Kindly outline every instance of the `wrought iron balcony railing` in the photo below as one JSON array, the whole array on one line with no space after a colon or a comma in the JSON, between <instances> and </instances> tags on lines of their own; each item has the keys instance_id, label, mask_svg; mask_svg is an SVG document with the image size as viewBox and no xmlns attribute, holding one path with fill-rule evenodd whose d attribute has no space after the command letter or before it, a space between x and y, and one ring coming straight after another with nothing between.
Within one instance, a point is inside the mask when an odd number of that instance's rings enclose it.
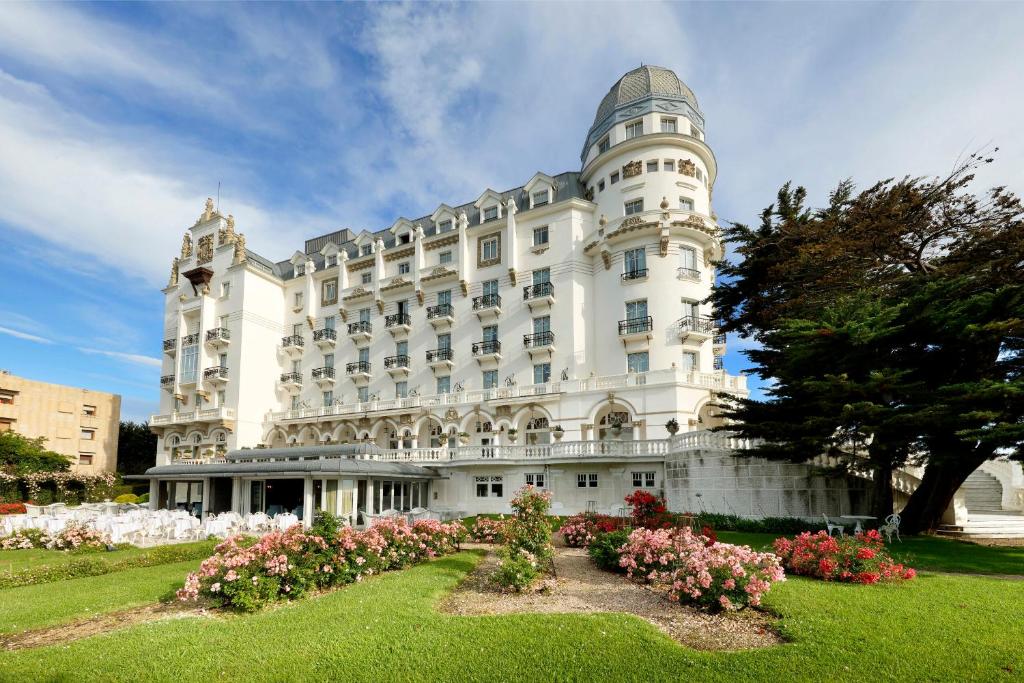
<instances>
[{"instance_id":1,"label":"wrought iron balcony railing","mask_svg":"<svg viewBox=\"0 0 1024 683\"><path fill-rule=\"evenodd\" d=\"M181 340L182 346L189 346L198 344L199 338L199 332L191 334L184 336Z\"/></svg>"},{"instance_id":2,"label":"wrought iron balcony railing","mask_svg":"<svg viewBox=\"0 0 1024 683\"><path fill-rule=\"evenodd\" d=\"M163 341L163 351L167 352L175 350L176 340L174 339L167 339Z\"/></svg>"},{"instance_id":3,"label":"wrought iron balcony railing","mask_svg":"<svg viewBox=\"0 0 1024 683\"><path fill-rule=\"evenodd\" d=\"M501 351L501 342L497 340L484 340L484 341L472 343L472 352L474 356L490 354L499 354Z\"/></svg>"},{"instance_id":4,"label":"wrought iron balcony railing","mask_svg":"<svg viewBox=\"0 0 1024 683\"><path fill-rule=\"evenodd\" d=\"M368 333L372 333L372 323L369 321L356 321L358 322L349 323L348 328L348 334Z\"/></svg>"},{"instance_id":5,"label":"wrought iron balcony railing","mask_svg":"<svg viewBox=\"0 0 1024 683\"><path fill-rule=\"evenodd\" d=\"M360 373L369 373L371 369L371 363L368 361L357 361L346 364L346 373L350 375Z\"/></svg>"},{"instance_id":6,"label":"wrought iron balcony railing","mask_svg":"<svg viewBox=\"0 0 1024 683\"><path fill-rule=\"evenodd\" d=\"M680 330L700 333L705 334L711 334L715 328L715 322L712 318L699 316L688 316L681 318L678 324Z\"/></svg>"},{"instance_id":7,"label":"wrought iron balcony railing","mask_svg":"<svg viewBox=\"0 0 1024 683\"><path fill-rule=\"evenodd\" d=\"M175 380L175 375L165 375L160 377L160 382L161 386L173 385Z\"/></svg>"},{"instance_id":8,"label":"wrought iron balcony railing","mask_svg":"<svg viewBox=\"0 0 1024 683\"><path fill-rule=\"evenodd\" d=\"M325 329L315 330L313 336L314 342L336 341L337 333L335 329L331 328L323 328Z\"/></svg>"},{"instance_id":9,"label":"wrought iron balcony railing","mask_svg":"<svg viewBox=\"0 0 1024 683\"><path fill-rule=\"evenodd\" d=\"M525 286L523 289L524 300L534 299L553 295L553 286L551 282L543 282Z\"/></svg>"},{"instance_id":10,"label":"wrought iron balcony railing","mask_svg":"<svg viewBox=\"0 0 1024 683\"><path fill-rule=\"evenodd\" d=\"M648 274L648 268L639 268L625 271L621 274L621 278L623 281L627 281L646 278Z\"/></svg>"},{"instance_id":11,"label":"wrought iron balcony railing","mask_svg":"<svg viewBox=\"0 0 1024 683\"><path fill-rule=\"evenodd\" d=\"M304 347L304 338L300 335L290 335L282 338L282 347L286 348L291 347Z\"/></svg>"},{"instance_id":12,"label":"wrought iron balcony railing","mask_svg":"<svg viewBox=\"0 0 1024 683\"><path fill-rule=\"evenodd\" d=\"M203 372L203 376L204 380L208 380L218 378L222 378L226 379L228 376L228 368L225 366L215 366L210 368L206 368Z\"/></svg>"},{"instance_id":13,"label":"wrought iron balcony railing","mask_svg":"<svg viewBox=\"0 0 1024 683\"><path fill-rule=\"evenodd\" d=\"M497 294L486 294L473 298L473 310L479 310L498 307L501 307L501 297Z\"/></svg>"},{"instance_id":14,"label":"wrought iron balcony railing","mask_svg":"<svg viewBox=\"0 0 1024 683\"><path fill-rule=\"evenodd\" d=\"M222 340L230 340L230 332L229 328L219 327L208 330L205 335L205 340L208 342Z\"/></svg>"},{"instance_id":15,"label":"wrought iron balcony railing","mask_svg":"<svg viewBox=\"0 0 1024 683\"><path fill-rule=\"evenodd\" d=\"M525 347L530 348L549 346L554 343L554 333L549 331L548 331L524 335L523 339Z\"/></svg>"},{"instance_id":16,"label":"wrought iron balcony railing","mask_svg":"<svg viewBox=\"0 0 1024 683\"><path fill-rule=\"evenodd\" d=\"M387 357L384 360L385 368L396 368L401 367L408 368L410 363L409 355L396 355Z\"/></svg>"},{"instance_id":17,"label":"wrought iron balcony railing","mask_svg":"<svg viewBox=\"0 0 1024 683\"><path fill-rule=\"evenodd\" d=\"M619 335L637 334L646 332L650 332L653 328L653 320L651 316L622 320L618 322L618 329Z\"/></svg>"},{"instance_id":18,"label":"wrought iron balcony railing","mask_svg":"<svg viewBox=\"0 0 1024 683\"><path fill-rule=\"evenodd\" d=\"M452 304L439 304L427 307L427 318L431 319L443 317L454 317L454 308Z\"/></svg>"},{"instance_id":19,"label":"wrought iron balcony railing","mask_svg":"<svg viewBox=\"0 0 1024 683\"><path fill-rule=\"evenodd\" d=\"M389 328L402 325L411 325L411 316L404 313L395 313L397 314L392 314L385 317L385 327Z\"/></svg>"},{"instance_id":20,"label":"wrought iron balcony railing","mask_svg":"<svg viewBox=\"0 0 1024 683\"><path fill-rule=\"evenodd\" d=\"M312 369L312 380L327 379L333 379L335 376L335 367L321 367Z\"/></svg>"},{"instance_id":21,"label":"wrought iron balcony railing","mask_svg":"<svg viewBox=\"0 0 1024 683\"><path fill-rule=\"evenodd\" d=\"M427 362L448 361L452 361L454 356L452 348L445 347L443 348L428 350L426 353Z\"/></svg>"},{"instance_id":22,"label":"wrought iron balcony railing","mask_svg":"<svg viewBox=\"0 0 1024 683\"><path fill-rule=\"evenodd\" d=\"M678 278L698 281L700 280L700 271L696 269L685 267L679 267L677 271Z\"/></svg>"},{"instance_id":23,"label":"wrought iron balcony railing","mask_svg":"<svg viewBox=\"0 0 1024 683\"><path fill-rule=\"evenodd\" d=\"M297 372L292 372L288 373L282 373L280 377L280 383L289 383L302 384L302 377L301 373Z\"/></svg>"}]
</instances>

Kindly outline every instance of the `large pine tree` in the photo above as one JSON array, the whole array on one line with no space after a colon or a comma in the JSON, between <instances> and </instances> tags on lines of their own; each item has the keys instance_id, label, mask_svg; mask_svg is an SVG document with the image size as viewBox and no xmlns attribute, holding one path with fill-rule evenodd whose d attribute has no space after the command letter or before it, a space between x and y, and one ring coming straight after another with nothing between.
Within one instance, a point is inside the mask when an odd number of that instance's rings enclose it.
<instances>
[{"instance_id":1,"label":"large pine tree","mask_svg":"<svg viewBox=\"0 0 1024 683\"><path fill-rule=\"evenodd\" d=\"M850 465L874 471L876 515L893 509L889 480L893 469L908 464L925 465L924 478L903 511L905 527L913 531L934 528L962 481L985 460L1002 454L1019 455L1024 432L1024 380L1022 376L1024 321L1024 211L1018 198L1000 187L979 198L968 190L977 166L992 160L974 156L945 178L885 180L858 194L850 182L840 183L824 209L808 210L805 190L787 185L780 190L777 203L764 211L757 229L735 224L724 232L739 258L719 264L722 278L712 298L725 329L757 340L761 347L748 352L754 372L770 382L767 401L738 401L726 407L741 433L766 441L750 455L804 461L824 453L841 454Z\"/></svg>"}]
</instances>

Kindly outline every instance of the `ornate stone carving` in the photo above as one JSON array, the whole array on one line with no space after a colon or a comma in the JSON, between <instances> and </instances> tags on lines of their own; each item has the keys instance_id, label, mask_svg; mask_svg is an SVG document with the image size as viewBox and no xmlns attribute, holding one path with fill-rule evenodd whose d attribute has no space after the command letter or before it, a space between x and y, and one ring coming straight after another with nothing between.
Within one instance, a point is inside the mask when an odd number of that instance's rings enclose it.
<instances>
[{"instance_id":1,"label":"ornate stone carving","mask_svg":"<svg viewBox=\"0 0 1024 683\"><path fill-rule=\"evenodd\" d=\"M206 200L204 210L201 219L204 222L211 220L215 212L213 199L208 197Z\"/></svg>"},{"instance_id":2,"label":"ornate stone carving","mask_svg":"<svg viewBox=\"0 0 1024 683\"><path fill-rule=\"evenodd\" d=\"M448 408L445 413L445 420L452 422L457 421L459 417L459 414L457 410L453 408Z\"/></svg>"},{"instance_id":3,"label":"ornate stone carving","mask_svg":"<svg viewBox=\"0 0 1024 683\"><path fill-rule=\"evenodd\" d=\"M172 261L170 277L168 283L168 287L175 286L178 284L179 274L179 257L174 257Z\"/></svg>"},{"instance_id":4,"label":"ornate stone carving","mask_svg":"<svg viewBox=\"0 0 1024 683\"><path fill-rule=\"evenodd\" d=\"M690 159L678 159L678 171L682 174L691 177L696 177L696 166Z\"/></svg>"},{"instance_id":5,"label":"ornate stone carving","mask_svg":"<svg viewBox=\"0 0 1024 683\"><path fill-rule=\"evenodd\" d=\"M200 238L197 242L197 247L196 251L197 259L197 264L203 264L212 261L213 257L213 242L214 238L211 233Z\"/></svg>"},{"instance_id":6,"label":"ornate stone carving","mask_svg":"<svg viewBox=\"0 0 1024 683\"><path fill-rule=\"evenodd\" d=\"M610 251L606 250L602 250L601 254L605 268L609 270L611 266L611 255Z\"/></svg>"},{"instance_id":7,"label":"ornate stone carving","mask_svg":"<svg viewBox=\"0 0 1024 683\"><path fill-rule=\"evenodd\" d=\"M191 237L189 233L185 233L183 237L181 248L181 254L180 258L183 260L190 258L192 254L192 244Z\"/></svg>"},{"instance_id":8,"label":"ornate stone carving","mask_svg":"<svg viewBox=\"0 0 1024 683\"><path fill-rule=\"evenodd\" d=\"M233 216L229 214L226 220L227 222L226 227L222 228L218 231L218 246L222 246L226 244L233 243L236 237L235 230L235 220Z\"/></svg>"},{"instance_id":9,"label":"ornate stone carving","mask_svg":"<svg viewBox=\"0 0 1024 683\"><path fill-rule=\"evenodd\" d=\"M624 219L620 224L620 228L626 228L639 225L643 223L644 221L643 217L639 216L631 216Z\"/></svg>"},{"instance_id":10,"label":"ornate stone carving","mask_svg":"<svg viewBox=\"0 0 1024 683\"><path fill-rule=\"evenodd\" d=\"M511 416L512 410L511 406L504 405L496 407L496 415L500 417L501 416Z\"/></svg>"},{"instance_id":11,"label":"ornate stone carving","mask_svg":"<svg viewBox=\"0 0 1024 683\"><path fill-rule=\"evenodd\" d=\"M407 413L399 416L399 423L405 425L412 424L413 420L412 414Z\"/></svg>"},{"instance_id":12,"label":"ornate stone carving","mask_svg":"<svg viewBox=\"0 0 1024 683\"><path fill-rule=\"evenodd\" d=\"M593 201L594 197L593 188L589 187L584 190L583 198L589 201Z\"/></svg>"},{"instance_id":13,"label":"ornate stone carving","mask_svg":"<svg viewBox=\"0 0 1024 683\"><path fill-rule=\"evenodd\" d=\"M517 274L514 268L509 268L509 275L510 281L512 286L516 286L517 278Z\"/></svg>"},{"instance_id":14,"label":"ornate stone carving","mask_svg":"<svg viewBox=\"0 0 1024 683\"><path fill-rule=\"evenodd\" d=\"M460 287L463 297L468 296L468 283L464 280L460 280Z\"/></svg>"},{"instance_id":15,"label":"ornate stone carving","mask_svg":"<svg viewBox=\"0 0 1024 683\"><path fill-rule=\"evenodd\" d=\"M424 292L421 288L416 290L416 295L418 303L421 307L424 305L424 301L425 297Z\"/></svg>"},{"instance_id":16,"label":"ornate stone carving","mask_svg":"<svg viewBox=\"0 0 1024 683\"><path fill-rule=\"evenodd\" d=\"M623 178L628 178L638 176L642 173L642 162L638 159L633 161L629 162L622 167L622 172Z\"/></svg>"},{"instance_id":17,"label":"ornate stone carving","mask_svg":"<svg viewBox=\"0 0 1024 683\"><path fill-rule=\"evenodd\" d=\"M234 251L233 264L240 264L247 261L246 248L246 242L244 234L238 233L234 243Z\"/></svg>"}]
</instances>

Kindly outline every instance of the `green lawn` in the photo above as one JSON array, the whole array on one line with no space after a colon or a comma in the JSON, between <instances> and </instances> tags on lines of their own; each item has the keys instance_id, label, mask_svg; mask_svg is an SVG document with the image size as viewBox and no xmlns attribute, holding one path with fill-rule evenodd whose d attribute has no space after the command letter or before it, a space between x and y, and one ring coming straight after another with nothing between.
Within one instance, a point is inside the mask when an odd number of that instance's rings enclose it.
<instances>
[{"instance_id":1,"label":"green lawn","mask_svg":"<svg viewBox=\"0 0 1024 683\"><path fill-rule=\"evenodd\" d=\"M903 585L854 586L793 579L771 588L766 605L781 616L780 626L792 642L780 647L741 653L705 653L682 648L642 620L626 615L525 615L490 617L455 617L434 612L433 604L472 568L480 555L467 552L376 578L321 596L252 615L166 621L132 628L59 647L0 653L0 680L269 680L442 680L766 680L1008 680L1024 670L1024 623L1018 608L1024 601L1024 582L927 574ZM188 563L0 592L0 625L52 619L51 612L71 613L123 601L122 592L131 591L141 602L163 593L183 576Z\"/></svg>"},{"instance_id":2,"label":"green lawn","mask_svg":"<svg viewBox=\"0 0 1024 683\"><path fill-rule=\"evenodd\" d=\"M949 572L1024 575L1024 547L993 547L927 536L907 537L901 542L895 541L887 546L894 558L916 569ZM755 549L770 549L773 541L778 535L772 534L737 532L718 532L719 541L730 543L748 545Z\"/></svg>"},{"instance_id":3,"label":"green lawn","mask_svg":"<svg viewBox=\"0 0 1024 683\"><path fill-rule=\"evenodd\" d=\"M199 561L182 562L121 571L113 573L29 586L0 590L0 634L11 633L58 624L107 612L116 611L155 602L183 584L186 573L198 566ZM0 681L4 678L4 668L0 666Z\"/></svg>"},{"instance_id":4,"label":"green lawn","mask_svg":"<svg viewBox=\"0 0 1024 683\"><path fill-rule=\"evenodd\" d=\"M148 553L150 549L131 547L108 552L102 551L84 553L59 551L40 549L8 550L0 552L0 573L8 573L43 566L52 566L69 563L85 557L101 559L105 561L113 561L136 557Z\"/></svg>"}]
</instances>

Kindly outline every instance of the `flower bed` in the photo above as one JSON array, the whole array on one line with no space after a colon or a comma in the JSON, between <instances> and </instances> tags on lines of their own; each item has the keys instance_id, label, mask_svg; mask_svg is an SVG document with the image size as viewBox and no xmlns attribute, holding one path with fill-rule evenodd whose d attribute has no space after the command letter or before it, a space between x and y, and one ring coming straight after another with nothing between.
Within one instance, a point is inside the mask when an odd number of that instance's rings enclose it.
<instances>
[{"instance_id":1,"label":"flower bed","mask_svg":"<svg viewBox=\"0 0 1024 683\"><path fill-rule=\"evenodd\" d=\"M70 522L61 531L55 534L36 529L18 530L8 536L0 538L0 549L5 550L40 548L69 551L74 550L97 550L104 549L112 543L108 535L90 528L80 523Z\"/></svg>"},{"instance_id":2,"label":"flower bed","mask_svg":"<svg viewBox=\"0 0 1024 683\"><path fill-rule=\"evenodd\" d=\"M508 521L503 516L498 519L494 519L483 517L477 517L469 531L469 537L474 541L482 543L497 544L504 543L508 525Z\"/></svg>"},{"instance_id":3,"label":"flower bed","mask_svg":"<svg viewBox=\"0 0 1024 683\"><path fill-rule=\"evenodd\" d=\"M587 548L597 535L601 533L606 533L623 528L624 520L606 515L590 513L581 513L567 518L562 524L559 530L568 546Z\"/></svg>"},{"instance_id":4,"label":"flower bed","mask_svg":"<svg viewBox=\"0 0 1024 683\"><path fill-rule=\"evenodd\" d=\"M0 503L0 515L25 514L27 511L24 503Z\"/></svg>"},{"instance_id":5,"label":"flower bed","mask_svg":"<svg viewBox=\"0 0 1024 683\"><path fill-rule=\"evenodd\" d=\"M706 536L695 534L688 528L659 529L655 530L641 528L633 531L620 549L619 564L633 579L666 587L671 600L698 605L703 608L733 610L750 605L758 606L773 582L785 580L784 573L778 557L772 554L753 551L748 547L714 542Z\"/></svg>"},{"instance_id":6,"label":"flower bed","mask_svg":"<svg viewBox=\"0 0 1024 683\"><path fill-rule=\"evenodd\" d=\"M181 601L193 601L202 597L222 606L245 611L254 611L271 602L298 597L311 590L350 583L377 572L406 567L439 555L454 552L466 531L460 523L443 524L433 520L419 520L410 526L403 518L383 519L363 532L338 526L334 517L326 516L307 533L298 524L283 532L272 532L256 540L239 536L231 537L216 547L214 555L203 561L198 571L188 574L184 587L176 593Z\"/></svg>"},{"instance_id":7,"label":"flower bed","mask_svg":"<svg viewBox=\"0 0 1024 683\"><path fill-rule=\"evenodd\" d=\"M916 574L915 570L896 562L886 551L882 538L875 529L851 536L831 537L824 530L813 534L805 532L792 539L780 538L774 541L774 550L782 558L785 568L793 573L829 581L852 582L865 584L913 579Z\"/></svg>"}]
</instances>

